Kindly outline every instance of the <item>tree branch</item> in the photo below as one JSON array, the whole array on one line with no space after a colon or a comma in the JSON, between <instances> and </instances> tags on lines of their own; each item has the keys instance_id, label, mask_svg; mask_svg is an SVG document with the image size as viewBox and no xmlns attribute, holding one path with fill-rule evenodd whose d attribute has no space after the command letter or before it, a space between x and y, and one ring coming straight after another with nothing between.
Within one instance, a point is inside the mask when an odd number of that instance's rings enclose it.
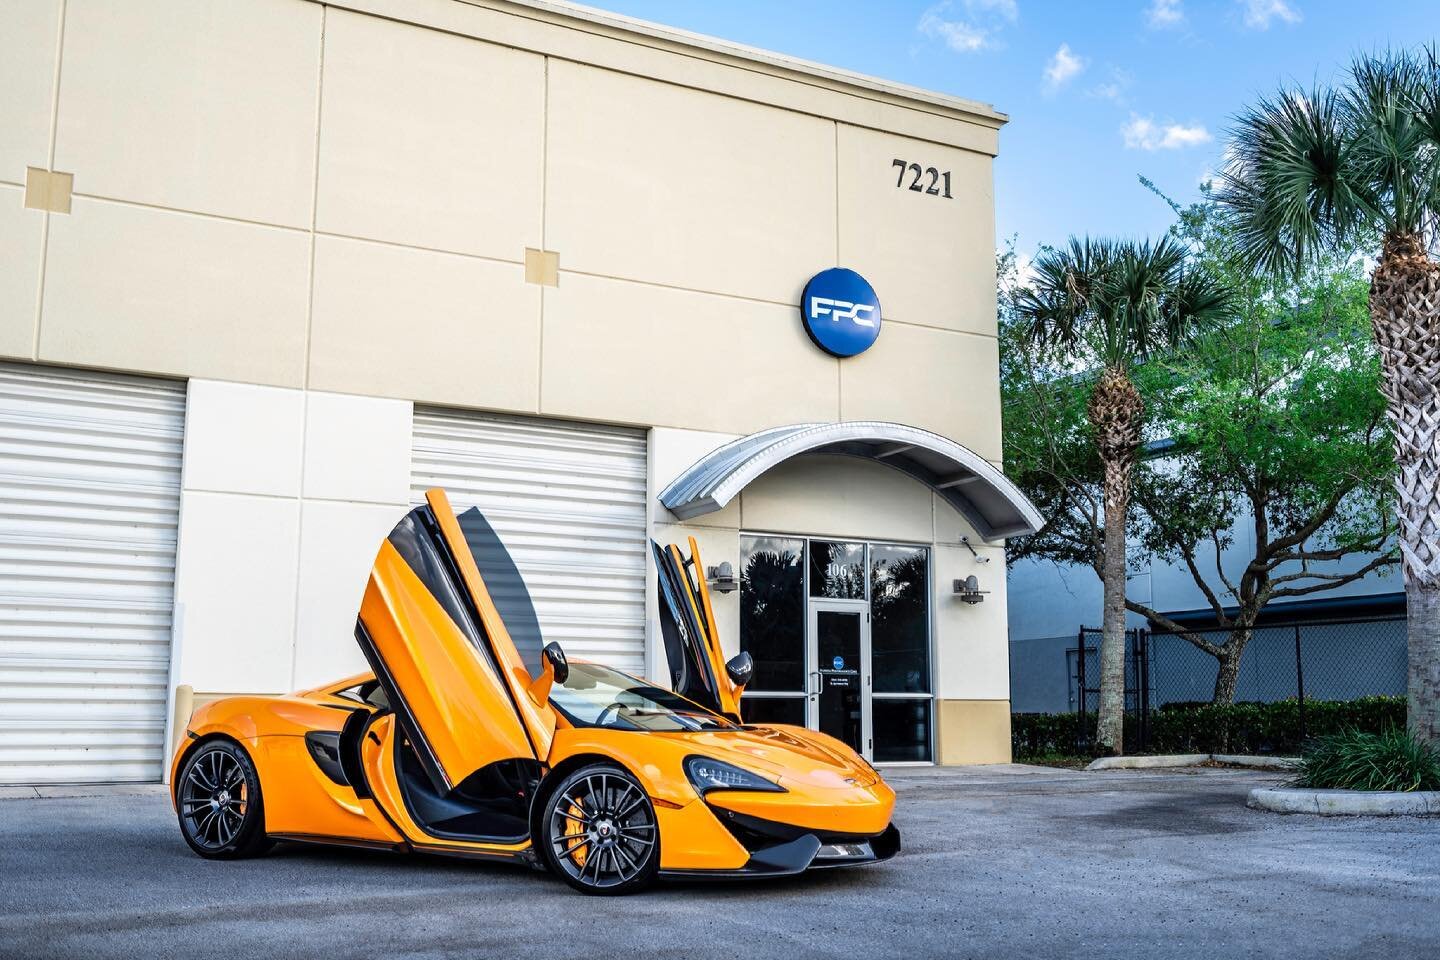
<instances>
[{"instance_id":1,"label":"tree branch","mask_svg":"<svg viewBox=\"0 0 1440 960\"><path fill-rule=\"evenodd\" d=\"M1322 582L1303 587L1278 587L1270 593L1270 598L1283 597L1294 597L1336 588L1360 579L1371 572L1398 563L1400 558L1391 554L1374 558L1367 564L1353 572L1346 574L1331 574L1299 573L1277 578L1272 582L1278 583L1290 580L1305 579L1316 579Z\"/></svg>"},{"instance_id":2,"label":"tree branch","mask_svg":"<svg viewBox=\"0 0 1440 960\"><path fill-rule=\"evenodd\" d=\"M1218 620L1224 621L1224 609L1223 605L1201 573L1195 560L1193 550L1187 548L1182 551L1182 555L1188 569L1194 581L1199 588L1214 611Z\"/></svg>"},{"instance_id":3,"label":"tree branch","mask_svg":"<svg viewBox=\"0 0 1440 960\"><path fill-rule=\"evenodd\" d=\"M1217 574L1221 582L1229 593L1238 603L1240 599L1238 590L1225 574L1222 562L1222 552L1219 542L1219 534L1217 530L1212 530L1210 535L1215 551L1215 563Z\"/></svg>"},{"instance_id":4,"label":"tree branch","mask_svg":"<svg viewBox=\"0 0 1440 960\"><path fill-rule=\"evenodd\" d=\"M1182 637L1201 650L1218 659L1221 655L1222 647L1211 642L1150 607L1127 598L1125 602L1128 610L1141 615L1169 632Z\"/></svg>"},{"instance_id":5,"label":"tree branch","mask_svg":"<svg viewBox=\"0 0 1440 960\"><path fill-rule=\"evenodd\" d=\"M1354 488L1354 483L1343 485L1314 513L1306 523L1292 533L1272 540L1268 547L1269 553L1273 555L1275 551L1285 550L1302 545L1327 522L1331 519L1345 499Z\"/></svg>"}]
</instances>

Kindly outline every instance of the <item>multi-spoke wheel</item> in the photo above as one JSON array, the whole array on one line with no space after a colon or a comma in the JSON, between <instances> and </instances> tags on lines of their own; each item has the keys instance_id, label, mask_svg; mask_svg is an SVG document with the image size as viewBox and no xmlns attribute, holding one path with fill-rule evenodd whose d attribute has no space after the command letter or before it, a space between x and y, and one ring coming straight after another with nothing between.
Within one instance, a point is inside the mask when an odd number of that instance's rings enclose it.
<instances>
[{"instance_id":1,"label":"multi-spoke wheel","mask_svg":"<svg viewBox=\"0 0 1440 960\"><path fill-rule=\"evenodd\" d=\"M194 752L181 767L177 789L179 823L184 839L199 856L214 859L232 859L261 853L272 844L263 831L263 812L259 779L252 762L242 748L228 741L216 740L205 744Z\"/></svg>"},{"instance_id":2,"label":"multi-spoke wheel","mask_svg":"<svg viewBox=\"0 0 1440 960\"><path fill-rule=\"evenodd\" d=\"M601 764L584 767L569 774L550 796L543 813L541 852L550 869L575 888L590 894L619 894L633 892L651 883L657 873L659 861L659 833L652 804L642 785L627 772L615 766Z\"/></svg>"}]
</instances>

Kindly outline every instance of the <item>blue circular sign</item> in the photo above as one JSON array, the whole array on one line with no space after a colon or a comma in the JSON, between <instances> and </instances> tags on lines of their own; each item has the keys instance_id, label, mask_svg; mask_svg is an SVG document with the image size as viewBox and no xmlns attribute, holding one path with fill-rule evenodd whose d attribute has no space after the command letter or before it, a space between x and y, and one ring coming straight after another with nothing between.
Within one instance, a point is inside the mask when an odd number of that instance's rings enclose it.
<instances>
[{"instance_id":1,"label":"blue circular sign","mask_svg":"<svg viewBox=\"0 0 1440 960\"><path fill-rule=\"evenodd\" d=\"M850 357L860 354L873 345L878 337L882 320L880 303L872 286L856 272L845 268L831 268L816 274L805 286L801 300L802 319L809 336L821 349L836 357Z\"/></svg>"},{"instance_id":2,"label":"blue circular sign","mask_svg":"<svg viewBox=\"0 0 1440 960\"><path fill-rule=\"evenodd\" d=\"M833 659L833 670L843 670L845 662L843 657L837 655Z\"/></svg>"}]
</instances>

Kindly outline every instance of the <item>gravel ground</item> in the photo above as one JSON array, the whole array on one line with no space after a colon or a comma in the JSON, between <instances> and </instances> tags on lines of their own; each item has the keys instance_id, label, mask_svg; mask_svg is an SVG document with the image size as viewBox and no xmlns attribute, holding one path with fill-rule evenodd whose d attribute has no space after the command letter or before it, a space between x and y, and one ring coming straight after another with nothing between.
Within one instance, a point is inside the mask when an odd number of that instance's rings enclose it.
<instances>
[{"instance_id":1,"label":"gravel ground","mask_svg":"<svg viewBox=\"0 0 1440 960\"><path fill-rule=\"evenodd\" d=\"M0 956L36 958L109 957L549 957L866 957L1263 957L1436 956L1440 948L1440 819L1343 819L1267 814L1243 806L1249 788L1277 781L1274 775L1228 770L1088 773L1010 766L892 773L905 851L889 864L760 883L666 883L648 893L624 899L582 897L539 872L462 861L287 845L258 860L224 863L199 860L182 843L166 798L159 788L6 791L0 802Z\"/></svg>"}]
</instances>

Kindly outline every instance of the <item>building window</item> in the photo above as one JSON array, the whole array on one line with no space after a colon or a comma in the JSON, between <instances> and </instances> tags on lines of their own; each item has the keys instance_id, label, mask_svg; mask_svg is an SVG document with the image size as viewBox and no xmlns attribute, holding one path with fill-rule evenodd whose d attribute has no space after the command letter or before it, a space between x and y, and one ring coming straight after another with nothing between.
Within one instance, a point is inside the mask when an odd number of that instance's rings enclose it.
<instances>
[{"instance_id":1,"label":"building window","mask_svg":"<svg viewBox=\"0 0 1440 960\"><path fill-rule=\"evenodd\" d=\"M929 584L927 551L919 546L873 545L871 549L871 628L873 688L876 693L930 693L930 653L928 611Z\"/></svg>"},{"instance_id":2,"label":"building window","mask_svg":"<svg viewBox=\"0 0 1440 960\"><path fill-rule=\"evenodd\" d=\"M864 600L866 587L864 572L865 544L815 540L810 542L810 596L816 598Z\"/></svg>"},{"instance_id":3,"label":"building window","mask_svg":"<svg viewBox=\"0 0 1440 960\"><path fill-rule=\"evenodd\" d=\"M805 655L804 539L747 535L741 539L740 647L754 658L755 674L744 695L744 716L750 722L806 725L805 675Z\"/></svg>"}]
</instances>

